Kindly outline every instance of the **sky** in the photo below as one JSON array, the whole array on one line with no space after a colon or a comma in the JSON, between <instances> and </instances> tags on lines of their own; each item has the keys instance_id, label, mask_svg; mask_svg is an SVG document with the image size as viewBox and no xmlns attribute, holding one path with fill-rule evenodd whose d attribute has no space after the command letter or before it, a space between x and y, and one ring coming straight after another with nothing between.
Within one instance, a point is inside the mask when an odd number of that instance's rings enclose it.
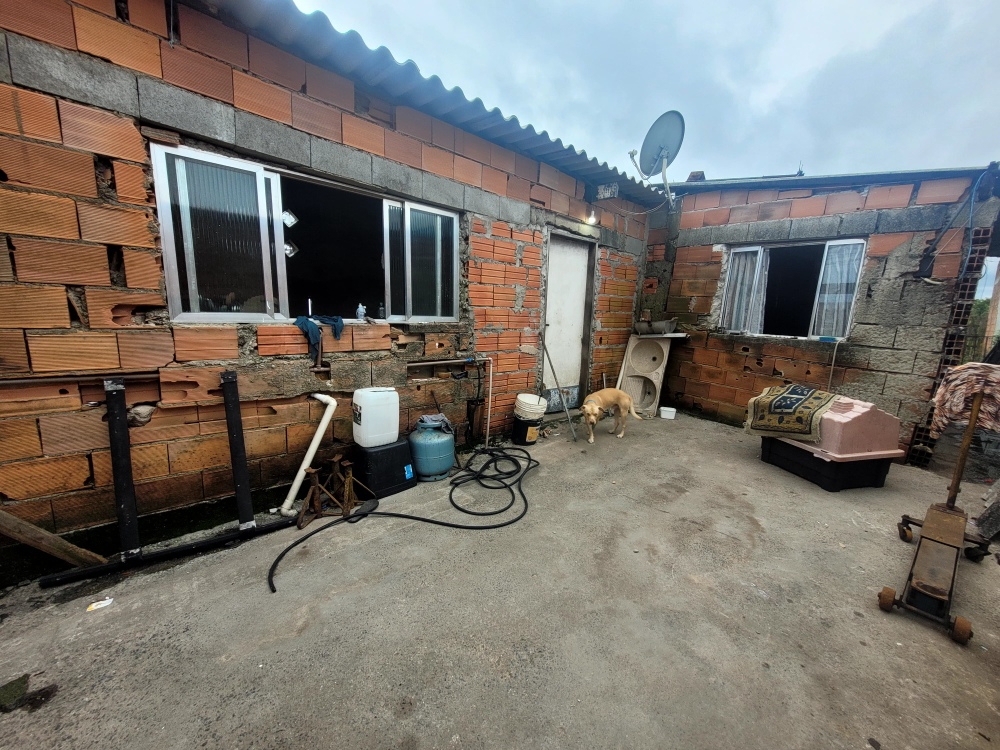
<instances>
[{"instance_id":1,"label":"sky","mask_svg":"<svg viewBox=\"0 0 1000 750\"><path fill-rule=\"evenodd\" d=\"M357 30L371 48L386 46L398 60L413 59L425 76L438 75L445 84L500 110L635 176L627 152L640 147L648 127L664 110L679 110L686 120L685 142L667 177L682 181L695 169L714 179L795 173L800 166L807 175L978 166L999 158L1000 62L992 47L1000 24L1000 3L995 0L654 0L503 0L430 0L398 2L383 0L294 0L303 11L323 10L338 31Z\"/></svg>"}]
</instances>

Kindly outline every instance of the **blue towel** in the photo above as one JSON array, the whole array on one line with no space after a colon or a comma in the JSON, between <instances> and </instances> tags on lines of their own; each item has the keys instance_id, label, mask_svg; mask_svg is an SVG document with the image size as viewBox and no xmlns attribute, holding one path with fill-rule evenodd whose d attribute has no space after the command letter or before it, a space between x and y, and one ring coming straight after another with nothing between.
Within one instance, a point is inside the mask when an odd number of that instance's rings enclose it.
<instances>
[{"instance_id":1,"label":"blue towel","mask_svg":"<svg viewBox=\"0 0 1000 750\"><path fill-rule=\"evenodd\" d=\"M331 326L336 340L340 339L344 326L343 319L339 316L316 315L311 318L306 316L296 317L295 324L308 339L310 355L314 358L318 356L321 333L317 323Z\"/></svg>"}]
</instances>

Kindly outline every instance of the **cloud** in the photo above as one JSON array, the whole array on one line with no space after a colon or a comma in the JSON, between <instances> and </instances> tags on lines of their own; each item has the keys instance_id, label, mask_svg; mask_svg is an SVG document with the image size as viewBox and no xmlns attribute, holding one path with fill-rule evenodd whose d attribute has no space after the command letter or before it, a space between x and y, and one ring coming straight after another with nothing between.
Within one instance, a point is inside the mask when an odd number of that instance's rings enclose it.
<instances>
[{"instance_id":1,"label":"cloud","mask_svg":"<svg viewBox=\"0 0 1000 750\"><path fill-rule=\"evenodd\" d=\"M627 151L639 147L648 125L666 109L679 109L687 121L685 146L671 170L673 179L684 179L691 170L704 170L710 179L794 172L801 161L808 175L982 165L997 157L992 129L1000 116L989 30L1000 27L1000 3L978 0L956 3L945 0L831 0L822 3L787 0L682 2L662 0L639 0L627 3L510 0L504 4L436 0L405 4L382 1L349 4L326 0L297 0L305 10L322 9L338 30L356 29L370 46L386 45L398 59L413 59L426 76L433 75L494 107L632 174Z\"/></svg>"}]
</instances>

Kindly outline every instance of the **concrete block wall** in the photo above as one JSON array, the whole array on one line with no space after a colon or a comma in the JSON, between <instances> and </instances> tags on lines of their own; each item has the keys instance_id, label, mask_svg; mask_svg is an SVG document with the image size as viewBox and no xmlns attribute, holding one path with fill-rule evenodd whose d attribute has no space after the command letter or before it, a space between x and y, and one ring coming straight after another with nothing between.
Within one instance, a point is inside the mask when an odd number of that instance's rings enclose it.
<instances>
[{"instance_id":1,"label":"concrete block wall","mask_svg":"<svg viewBox=\"0 0 1000 750\"><path fill-rule=\"evenodd\" d=\"M956 361L945 360L949 329L957 324L952 311L958 288L960 266L970 238L965 227L947 228L948 222L968 195L972 180L965 178L849 188L780 190L776 189L717 190L685 195L679 213L655 217L648 235L646 272L640 305L656 319L676 318L691 335L686 344L672 351L665 397L669 402L736 425L744 421L748 400L768 386L794 382L828 389L874 403L901 420L900 445L909 447L916 427L924 423L940 368ZM847 237L865 239L868 243L851 330L834 355L833 344L801 339L735 335L713 329L712 310L721 298L720 280L724 252L728 247L771 243L818 242ZM976 247L982 247L1000 208L1000 199L989 198L976 210ZM916 275L933 240L939 240L927 281ZM979 272L974 261L966 270L967 278Z\"/></svg>"},{"instance_id":2,"label":"concrete block wall","mask_svg":"<svg viewBox=\"0 0 1000 750\"><path fill-rule=\"evenodd\" d=\"M321 389L338 397L338 411L322 446L326 454L351 437L351 393L362 386L391 385L399 389L404 432L423 414L436 412L435 399L456 424L466 420L465 402L476 393L475 379L415 378L409 364L487 354L496 362L493 431L509 428L514 393L536 389L541 370L536 345L543 312L545 233L551 224L602 236L604 261L594 285L621 281L621 265L637 268L635 246L645 242L645 218L631 216L639 207L617 200L591 206L583 202L584 184L551 167L497 146L420 112L369 97L344 79L182 5L178 7L179 42L168 43L165 4L153 0L84 3L0 0L0 247L0 503L3 509L59 533L114 520L102 378L127 375L126 398L136 417L130 431L140 512L148 513L230 494L231 490L218 373L237 370L252 482L256 489L289 482L322 413L306 394ZM150 139L202 147L272 164L281 164L453 209L460 213L461 321L443 324L347 326L340 340L324 331L324 372L314 372L302 333L290 325L173 325L169 320L149 152ZM631 327L631 309L618 311L626 294L615 288L615 310L595 310L595 330ZM625 346L620 336L595 342L599 363ZM628 242L633 251L627 263L607 253ZM597 228L581 223L593 209L600 222ZM368 99L366 112L355 112L356 99Z\"/></svg>"}]
</instances>

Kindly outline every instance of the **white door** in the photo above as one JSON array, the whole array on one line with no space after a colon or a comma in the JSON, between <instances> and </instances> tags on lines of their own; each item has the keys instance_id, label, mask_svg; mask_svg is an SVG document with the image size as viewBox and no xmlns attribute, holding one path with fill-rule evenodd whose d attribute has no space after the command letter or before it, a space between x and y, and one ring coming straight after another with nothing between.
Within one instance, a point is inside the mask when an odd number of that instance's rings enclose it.
<instances>
[{"instance_id":1,"label":"white door","mask_svg":"<svg viewBox=\"0 0 1000 750\"><path fill-rule=\"evenodd\" d=\"M563 408L560 393L556 386L557 381L569 408L578 407L580 399L580 379L584 352L585 314L588 277L589 246L585 243L556 235L550 235L548 256L546 314L544 338L551 365L547 359L543 367L543 394L548 400L548 412L557 411Z\"/></svg>"}]
</instances>

